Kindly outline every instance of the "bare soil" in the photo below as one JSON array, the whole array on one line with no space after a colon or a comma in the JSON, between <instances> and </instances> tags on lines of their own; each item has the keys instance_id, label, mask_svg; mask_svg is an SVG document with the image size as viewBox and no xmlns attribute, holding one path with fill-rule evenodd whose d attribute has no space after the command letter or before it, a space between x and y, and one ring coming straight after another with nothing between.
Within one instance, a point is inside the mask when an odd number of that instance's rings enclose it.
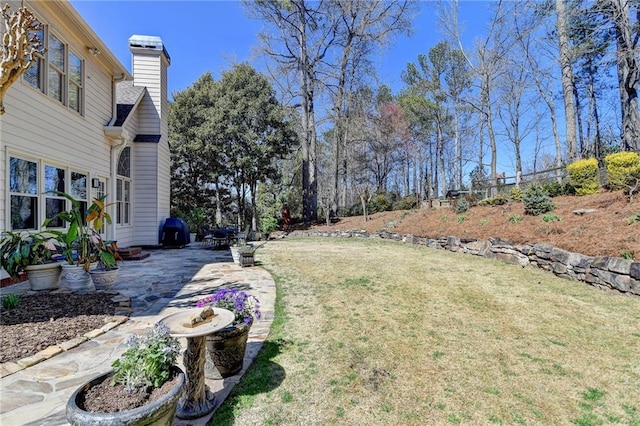
<instances>
[{"instance_id":1,"label":"bare soil","mask_svg":"<svg viewBox=\"0 0 640 426\"><path fill-rule=\"evenodd\" d=\"M78 403L79 407L89 412L112 413L134 409L155 400L168 393L175 387L179 380L179 376L173 375L160 388L150 388L138 390L134 392L127 391L123 385L111 385L110 378L88 389L86 393L81 395L81 399Z\"/></svg>"},{"instance_id":2,"label":"bare soil","mask_svg":"<svg viewBox=\"0 0 640 426\"><path fill-rule=\"evenodd\" d=\"M103 293L87 294L57 293L44 293L22 296L19 306L11 309L3 309L0 313L0 363L13 361L33 355L50 346L58 344L82 335L95 329L100 328L114 316L116 309L116 303L112 301L113 295Z\"/></svg>"},{"instance_id":3,"label":"bare soil","mask_svg":"<svg viewBox=\"0 0 640 426\"><path fill-rule=\"evenodd\" d=\"M628 218L637 216L640 212L640 199L630 204L622 192L604 192L588 196L563 196L553 198L555 206L554 213L560 219L546 222L539 216L525 215L523 203L512 203L501 206L474 206L466 213L458 214L451 208L424 209L375 213L365 222L362 216L342 218L331 226L321 225L312 228L319 230L361 230L376 232L385 229L390 232L433 238L450 236L481 239L498 238L520 244L544 243L573 252L591 256L633 257L636 261L640 260L640 221L633 222ZM596 211L580 214L574 212L591 209ZM518 216L522 217L521 221L516 222Z\"/></svg>"}]
</instances>

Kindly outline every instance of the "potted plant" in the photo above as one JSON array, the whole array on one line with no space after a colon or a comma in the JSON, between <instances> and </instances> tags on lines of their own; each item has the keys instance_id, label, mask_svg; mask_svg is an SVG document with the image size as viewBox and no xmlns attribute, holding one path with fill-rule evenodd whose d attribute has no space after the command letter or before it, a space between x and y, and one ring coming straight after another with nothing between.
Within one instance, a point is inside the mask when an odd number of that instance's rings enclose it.
<instances>
[{"instance_id":1,"label":"potted plant","mask_svg":"<svg viewBox=\"0 0 640 426\"><path fill-rule=\"evenodd\" d=\"M238 247L239 257L239 262L242 267L248 266L254 266L254 258L256 247L249 245L243 245Z\"/></svg>"},{"instance_id":2,"label":"potted plant","mask_svg":"<svg viewBox=\"0 0 640 426\"><path fill-rule=\"evenodd\" d=\"M171 425L173 421L179 399L182 397L185 385L185 376L181 369L176 366L176 360L180 350L180 344L176 338L170 336L168 326L158 322L145 336L132 335L127 342L129 348L112 364L113 370L89 381L77 389L67 402L66 411L67 420L73 425Z\"/></svg>"},{"instance_id":3,"label":"potted plant","mask_svg":"<svg viewBox=\"0 0 640 426\"><path fill-rule=\"evenodd\" d=\"M71 209L59 213L45 222L45 226L56 220L61 220L69 225L64 238L65 247L64 252L66 263L62 265L64 278L72 290L95 290L96 280L100 289L108 289L113 284L117 270L117 260L122 260L118 253L116 243L112 241L104 241L101 236L100 231L105 223L111 224L111 217L106 211L107 204L103 203L107 195L93 201L86 211L83 210L81 201L77 200L67 193L54 192L70 201ZM99 268L94 281L90 272L95 267Z\"/></svg>"},{"instance_id":4,"label":"potted plant","mask_svg":"<svg viewBox=\"0 0 640 426\"><path fill-rule=\"evenodd\" d=\"M110 290L115 281L118 270L118 260L123 261L119 253L116 241L104 240L99 232L105 223L111 224L111 217L106 211L107 205L104 203L105 195L99 199L94 199L92 204L87 211L86 221L88 225L92 247L98 267L88 270L97 289Z\"/></svg>"},{"instance_id":5,"label":"potted plant","mask_svg":"<svg viewBox=\"0 0 640 426\"><path fill-rule=\"evenodd\" d=\"M202 299L197 302L197 307L209 307L226 309L234 313L234 321L231 325L206 336L206 344L210 362L205 363L205 371L208 378L218 379L233 376L242 370L244 357L249 331L255 319L260 319L259 301L256 297L239 290L226 288L219 290L215 293Z\"/></svg>"},{"instance_id":6,"label":"potted plant","mask_svg":"<svg viewBox=\"0 0 640 426\"><path fill-rule=\"evenodd\" d=\"M35 291L44 290L53 290L59 287L61 272L60 264L52 259L52 252L56 249L55 242L59 241L62 235L56 231L42 231L36 232L22 231L18 232L6 231L0 241L0 265L13 279L20 279L22 273L27 273L31 289Z\"/></svg>"}]
</instances>

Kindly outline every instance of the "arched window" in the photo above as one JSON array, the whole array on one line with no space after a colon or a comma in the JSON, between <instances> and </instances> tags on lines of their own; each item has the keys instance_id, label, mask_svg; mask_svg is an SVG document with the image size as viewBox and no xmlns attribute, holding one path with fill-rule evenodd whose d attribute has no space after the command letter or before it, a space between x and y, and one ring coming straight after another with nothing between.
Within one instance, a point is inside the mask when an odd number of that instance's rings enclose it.
<instances>
[{"instance_id":1,"label":"arched window","mask_svg":"<svg viewBox=\"0 0 640 426\"><path fill-rule=\"evenodd\" d=\"M130 147L126 147L121 152L118 160L117 169L116 192L117 211L116 216L116 223L119 225L129 225L131 222L131 168Z\"/></svg>"}]
</instances>

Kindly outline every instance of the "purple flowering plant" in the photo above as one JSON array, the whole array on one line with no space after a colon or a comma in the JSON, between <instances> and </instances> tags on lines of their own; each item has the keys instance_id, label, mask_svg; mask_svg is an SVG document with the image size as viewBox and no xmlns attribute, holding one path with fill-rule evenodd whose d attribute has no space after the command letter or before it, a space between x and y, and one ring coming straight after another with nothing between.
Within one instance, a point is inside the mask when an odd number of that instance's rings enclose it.
<instances>
[{"instance_id":1,"label":"purple flowering plant","mask_svg":"<svg viewBox=\"0 0 640 426\"><path fill-rule=\"evenodd\" d=\"M235 325L243 323L248 324L254 319L261 319L260 306L258 299L254 296L250 295L243 291L224 288L217 291L213 294L202 299L197 302L197 307L203 307L208 306L226 309L234 313L235 317L233 324Z\"/></svg>"}]
</instances>

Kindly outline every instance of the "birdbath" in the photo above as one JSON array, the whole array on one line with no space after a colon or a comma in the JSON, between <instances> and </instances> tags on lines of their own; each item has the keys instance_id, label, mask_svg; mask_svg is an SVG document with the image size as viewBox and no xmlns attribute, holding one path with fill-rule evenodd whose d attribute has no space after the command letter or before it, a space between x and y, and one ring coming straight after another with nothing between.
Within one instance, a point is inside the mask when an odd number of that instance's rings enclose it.
<instances>
[{"instance_id":1,"label":"birdbath","mask_svg":"<svg viewBox=\"0 0 640 426\"><path fill-rule=\"evenodd\" d=\"M187 347L183 356L183 362L186 372L187 381L185 394L179 401L176 414L178 418L188 420L200 418L212 412L215 407L215 395L206 387L204 374L206 351L206 336L231 324L236 317L231 311L214 307L214 316L204 322L191 326L191 319L202 312L204 308L192 308L167 316L160 321L170 329L170 336L187 339Z\"/></svg>"}]
</instances>

